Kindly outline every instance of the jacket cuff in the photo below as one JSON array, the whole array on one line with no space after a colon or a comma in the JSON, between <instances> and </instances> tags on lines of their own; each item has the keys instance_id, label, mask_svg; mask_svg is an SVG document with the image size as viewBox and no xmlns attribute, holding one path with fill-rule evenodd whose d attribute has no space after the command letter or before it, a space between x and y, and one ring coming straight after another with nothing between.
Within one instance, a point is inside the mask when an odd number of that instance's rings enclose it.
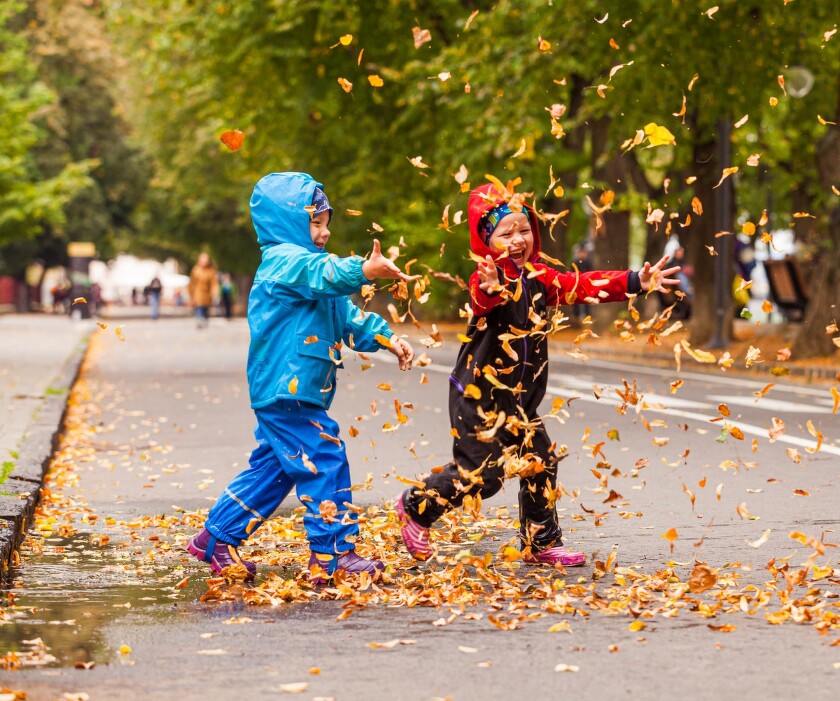
<instances>
[{"instance_id":1,"label":"jacket cuff","mask_svg":"<svg viewBox=\"0 0 840 701\"><path fill-rule=\"evenodd\" d=\"M354 269L352 271L354 282L359 289L364 285L369 284L374 281L368 279L363 272L363 267L364 259L357 256L351 259L354 265Z\"/></svg>"},{"instance_id":2,"label":"jacket cuff","mask_svg":"<svg viewBox=\"0 0 840 701\"><path fill-rule=\"evenodd\" d=\"M639 272L630 270L632 271L628 271L627 286L627 290L629 294L639 294L642 290L641 281L640 283Z\"/></svg>"}]
</instances>

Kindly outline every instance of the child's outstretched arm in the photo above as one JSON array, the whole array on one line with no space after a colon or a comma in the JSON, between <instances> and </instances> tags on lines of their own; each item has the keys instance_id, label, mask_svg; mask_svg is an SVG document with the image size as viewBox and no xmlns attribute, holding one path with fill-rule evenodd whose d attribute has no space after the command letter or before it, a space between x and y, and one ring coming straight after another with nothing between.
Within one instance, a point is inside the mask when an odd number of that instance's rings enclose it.
<instances>
[{"instance_id":1,"label":"child's outstretched arm","mask_svg":"<svg viewBox=\"0 0 840 701\"><path fill-rule=\"evenodd\" d=\"M679 284L679 279L670 277L682 268L679 266L675 266L665 269L662 267L670 260L670 256L665 256L652 266L647 260L638 274L640 283L643 291L658 291L667 292L665 285L675 286Z\"/></svg>"},{"instance_id":2,"label":"child's outstretched arm","mask_svg":"<svg viewBox=\"0 0 840 701\"><path fill-rule=\"evenodd\" d=\"M347 320L342 337L349 347L355 350L363 352L374 352L384 347L396 356L401 370L407 370L411 368L414 357L414 351L409 342L398 337L390 328L387 322L380 315L370 312L366 312L356 306L348 296L346 300L347 308Z\"/></svg>"},{"instance_id":3,"label":"child's outstretched arm","mask_svg":"<svg viewBox=\"0 0 840 701\"><path fill-rule=\"evenodd\" d=\"M506 298L499 294L502 289L499 276L499 270L491 256L487 255L485 260L477 262L477 269L471 276L469 281L470 301L473 313L478 316L483 316L498 305L504 302Z\"/></svg>"},{"instance_id":4,"label":"child's outstretched arm","mask_svg":"<svg viewBox=\"0 0 840 701\"><path fill-rule=\"evenodd\" d=\"M396 356L398 360L400 370L405 371L411 369L414 358L414 350L407 340L401 338L394 334L390 339L391 345L387 347L387 350Z\"/></svg>"},{"instance_id":5,"label":"child's outstretched arm","mask_svg":"<svg viewBox=\"0 0 840 701\"><path fill-rule=\"evenodd\" d=\"M382 255L380 243L377 239L374 239L371 253L367 260L365 260L362 266L362 270L365 276L368 280L372 280L380 278L397 279L405 281L411 281L419 276L409 276L404 273L388 258Z\"/></svg>"}]
</instances>

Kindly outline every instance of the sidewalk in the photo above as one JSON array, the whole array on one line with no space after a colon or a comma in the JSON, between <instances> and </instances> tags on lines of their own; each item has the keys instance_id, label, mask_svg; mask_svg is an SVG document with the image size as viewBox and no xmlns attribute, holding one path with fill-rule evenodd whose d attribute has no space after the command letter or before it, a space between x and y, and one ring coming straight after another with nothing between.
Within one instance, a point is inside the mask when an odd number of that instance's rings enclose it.
<instances>
[{"instance_id":1,"label":"sidewalk","mask_svg":"<svg viewBox=\"0 0 840 701\"><path fill-rule=\"evenodd\" d=\"M42 480L54 447L64 413L69 389L74 382L87 346L87 341L96 324L92 322L74 322L65 316L8 314L0 316L0 582L6 577L13 553L21 541L29 520L39 499Z\"/></svg>"}]
</instances>

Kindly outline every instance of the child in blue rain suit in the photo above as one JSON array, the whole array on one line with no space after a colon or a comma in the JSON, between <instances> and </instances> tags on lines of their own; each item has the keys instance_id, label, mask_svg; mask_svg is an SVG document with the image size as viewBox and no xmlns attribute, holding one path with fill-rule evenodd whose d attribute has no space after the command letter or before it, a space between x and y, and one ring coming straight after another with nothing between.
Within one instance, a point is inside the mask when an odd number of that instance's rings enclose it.
<instances>
[{"instance_id":1,"label":"child in blue rain suit","mask_svg":"<svg viewBox=\"0 0 840 701\"><path fill-rule=\"evenodd\" d=\"M334 395L342 342L357 351L372 352L384 346L397 357L402 371L410 368L414 355L410 344L396 336L380 316L360 310L348 296L375 278L408 279L393 262L382 255L378 240L367 260L356 256L341 258L325 252L332 210L320 183L304 173L272 173L257 182L250 203L252 219L263 254L249 298L248 317L251 337L247 368L250 398L257 419L256 442L248 467L231 482L211 510L202 531L188 542L188 552L209 563L214 574L234 563L246 567L248 581L256 575L255 563L242 560L236 548L269 517L293 488L306 507L304 522L310 546L310 570L316 583L337 570L376 575L385 567L380 561L364 559L355 553L356 518L347 505L351 500L349 463L337 423L326 414Z\"/></svg>"}]
</instances>

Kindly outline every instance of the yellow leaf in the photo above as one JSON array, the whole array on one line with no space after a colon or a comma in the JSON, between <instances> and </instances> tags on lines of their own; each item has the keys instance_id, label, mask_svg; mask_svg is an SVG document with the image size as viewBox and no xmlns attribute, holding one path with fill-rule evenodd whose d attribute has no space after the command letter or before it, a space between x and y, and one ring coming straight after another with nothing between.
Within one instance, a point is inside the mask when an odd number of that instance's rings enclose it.
<instances>
[{"instance_id":1,"label":"yellow leaf","mask_svg":"<svg viewBox=\"0 0 840 701\"><path fill-rule=\"evenodd\" d=\"M126 339L125 335L124 335L122 330L122 326L118 326L116 327L115 328L115 333L119 340L121 341L125 341Z\"/></svg>"},{"instance_id":2,"label":"yellow leaf","mask_svg":"<svg viewBox=\"0 0 840 701\"><path fill-rule=\"evenodd\" d=\"M88 303L85 297L78 297L73 300L72 304Z\"/></svg>"},{"instance_id":3,"label":"yellow leaf","mask_svg":"<svg viewBox=\"0 0 840 701\"><path fill-rule=\"evenodd\" d=\"M665 127L652 122L644 126L644 134L648 137L651 147L666 145L676 145L676 141L674 135Z\"/></svg>"},{"instance_id":4,"label":"yellow leaf","mask_svg":"<svg viewBox=\"0 0 840 701\"><path fill-rule=\"evenodd\" d=\"M132 653L132 648L126 644L122 644L118 649L119 654L123 655L127 655Z\"/></svg>"},{"instance_id":5,"label":"yellow leaf","mask_svg":"<svg viewBox=\"0 0 840 701\"><path fill-rule=\"evenodd\" d=\"M645 629L646 625L642 620L636 620L628 625L629 630L633 632L637 632Z\"/></svg>"},{"instance_id":6,"label":"yellow leaf","mask_svg":"<svg viewBox=\"0 0 840 701\"><path fill-rule=\"evenodd\" d=\"M713 188L714 190L721 185L725 179L734 174L738 172L739 168L738 166L728 167L723 169L722 175L719 181Z\"/></svg>"},{"instance_id":7,"label":"yellow leaf","mask_svg":"<svg viewBox=\"0 0 840 701\"><path fill-rule=\"evenodd\" d=\"M477 400L481 398L482 394L480 388L473 384L467 384L464 390L464 397Z\"/></svg>"},{"instance_id":8,"label":"yellow leaf","mask_svg":"<svg viewBox=\"0 0 840 701\"><path fill-rule=\"evenodd\" d=\"M372 87L383 87L384 83L383 79L378 75L374 74L368 76L368 81Z\"/></svg>"},{"instance_id":9,"label":"yellow leaf","mask_svg":"<svg viewBox=\"0 0 840 701\"><path fill-rule=\"evenodd\" d=\"M553 625L548 629L548 633L561 632L559 631L572 633L571 625L566 621L562 621Z\"/></svg>"},{"instance_id":10,"label":"yellow leaf","mask_svg":"<svg viewBox=\"0 0 840 701\"><path fill-rule=\"evenodd\" d=\"M292 395L296 395L298 384L298 379L295 375L291 380L288 385L288 390Z\"/></svg>"},{"instance_id":11,"label":"yellow leaf","mask_svg":"<svg viewBox=\"0 0 840 701\"><path fill-rule=\"evenodd\" d=\"M346 35L342 35L339 39L340 44L344 46L348 45L352 42L353 38L353 34L344 34Z\"/></svg>"}]
</instances>

